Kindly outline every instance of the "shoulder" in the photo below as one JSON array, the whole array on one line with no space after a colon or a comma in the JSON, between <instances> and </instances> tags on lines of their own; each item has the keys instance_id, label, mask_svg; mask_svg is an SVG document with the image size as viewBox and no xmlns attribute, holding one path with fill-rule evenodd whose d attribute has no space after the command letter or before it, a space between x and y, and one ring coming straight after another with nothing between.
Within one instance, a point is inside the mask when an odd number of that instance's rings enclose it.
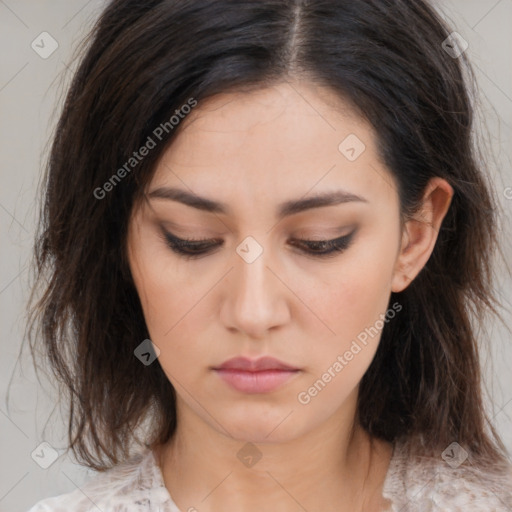
<instances>
[{"instance_id":1,"label":"shoulder","mask_svg":"<svg viewBox=\"0 0 512 512\"><path fill-rule=\"evenodd\" d=\"M389 510L407 510L411 512L491 512L507 512L512 509L512 464L502 471L485 471L466 462L459 464L453 462L449 464L449 458L425 456L413 452L406 441L398 441L395 446L385 483L385 497L391 500L393 507Z\"/></svg>"},{"instance_id":2,"label":"shoulder","mask_svg":"<svg viewBox=\"0 0 512 512\"><path fill-rule=\"evenodd\" d=\"M80 487L68 493L44 499L36 503L28 512L95 512L99 510L129 510L135 512L139 510L147 510L147 505L151 500L156 501L166 497L160 486L154 463L153 454L150 450L144 450L123 463L118 465L107 471L96 475Z\"/></svg>"}]
</instances>

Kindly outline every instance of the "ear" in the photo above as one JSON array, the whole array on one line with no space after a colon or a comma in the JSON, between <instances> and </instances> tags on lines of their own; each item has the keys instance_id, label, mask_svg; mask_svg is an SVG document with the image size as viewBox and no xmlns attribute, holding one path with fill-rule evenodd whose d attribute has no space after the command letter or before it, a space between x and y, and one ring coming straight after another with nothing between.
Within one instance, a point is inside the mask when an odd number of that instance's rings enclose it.
<instances>
[{"instance_id":1,"label":"ear","mask_svg":"<svg viewBox=\"0 0 512 512\"><path fill-rule=\"evenodd\" d=\"M402 292L416 277L427 262L434 248L442 222L450 206L454 191L447 181L438 177L430 179L423 196L422 206L414 218L405 223L402 236L401 249L396 261L392 279L392 292Z\"/></svg>"}]
</instances>

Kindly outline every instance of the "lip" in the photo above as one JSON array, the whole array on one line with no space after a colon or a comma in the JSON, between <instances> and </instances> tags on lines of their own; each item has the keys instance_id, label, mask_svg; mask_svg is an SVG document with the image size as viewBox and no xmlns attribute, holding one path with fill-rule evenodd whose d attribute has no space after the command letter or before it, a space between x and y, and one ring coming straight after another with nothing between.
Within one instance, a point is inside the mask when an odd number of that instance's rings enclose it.
<instances>
[{"instance_id":1,"label":"lip","mask_svg":"<svg viewBox=\"0 0 512 512\"><path fill-rule=\"evenodd\" d=\"M224 370L226 369L233 370L250 371L254 372L268 370L299 370L299 368L289 365L275 358L266 356L256 359L252 359L245 357L238 357L232 358L226 361L219 366L214 368L216 370L220 369Z\"/></svg>"},{"instance_id":2,"label":"lip","mask_svg":"<svg viewBox=\"0 0 512 512\"><path fill-rule=\"evenodd\" d=\"M267 393L277 389L294 376L300 373L300 369L287 364L272 357L266 356L258 359L251 359L243 357L236 357L228 360L213 369L219 376L223 380L230 386L238 391L251 394L260 393Z\"/></svg>"}]
</instances>

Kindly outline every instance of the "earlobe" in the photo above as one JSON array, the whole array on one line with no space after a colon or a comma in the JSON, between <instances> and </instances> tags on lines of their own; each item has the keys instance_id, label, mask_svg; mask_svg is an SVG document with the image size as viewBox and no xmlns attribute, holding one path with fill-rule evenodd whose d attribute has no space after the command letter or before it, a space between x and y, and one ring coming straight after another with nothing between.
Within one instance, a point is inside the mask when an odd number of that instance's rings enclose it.
<instances>
[{"instance_id":1,"label":"earlobe","mask_svg":"<svg viewBox=\"0 0 512 512\"><path fill-rule=\"evenodd\" d=\"M396 261L391 286L391 290L396 293L404 290L416 277L427 262L433 252L442 223L451 203L454 191L445 179L436 177L431 180L427 186L424 194L421 208L415 217L405 223L400 251Z\"/></svg>"}]
</instances>

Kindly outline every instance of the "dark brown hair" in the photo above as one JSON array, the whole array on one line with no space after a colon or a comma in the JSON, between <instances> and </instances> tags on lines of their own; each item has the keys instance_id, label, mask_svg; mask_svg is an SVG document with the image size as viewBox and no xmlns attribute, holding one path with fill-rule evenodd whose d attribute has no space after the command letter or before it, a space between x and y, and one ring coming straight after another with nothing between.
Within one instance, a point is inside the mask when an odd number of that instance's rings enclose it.
<instances>
[{"instance_id":1,"label":"dark brown hair","mask_svg":"<svg viewBox=\"0 0 512 512\"><path fill-rule=\"evenodd\" d=\"M145 366L134 355L135 348L149 335L127 261L126 239L129 217L155 171L155 163L179 132L168 127L156 147L106 193L95 194L173 113L194 98L197 103L218 93L262 87L299 77L332 88L375 128L380 156L397 181L402 220L410 219L417 212L427 182L436 175L449 181L455 193L430 259L415 280L402 293L393 293L389 303L399 302L404 310L385 326L376 355L360 384L358 420L371 435L391 442L403 436L417 440L420 449L438 454L455 440L469 452L471 463L482 465L504 462L507 452L484 410L477 339L472 320L482 323L489 311L499 315L493 287L493 258L498 250L498 207L473 140L473 107L470 96L475 81L464 53L456 59L441 46L451 30L424 0L188 0L114 0L106 7L87 40L84 55L75 74L55 132L44 180L45 192L35 250L35 273L29 332L31 350L42 349L70 401L69 444L80 463L101 471L127 458L135 441L153 447L169 440L176 428L175 391L158 362Z\"/></svg>"}]
</instances>

